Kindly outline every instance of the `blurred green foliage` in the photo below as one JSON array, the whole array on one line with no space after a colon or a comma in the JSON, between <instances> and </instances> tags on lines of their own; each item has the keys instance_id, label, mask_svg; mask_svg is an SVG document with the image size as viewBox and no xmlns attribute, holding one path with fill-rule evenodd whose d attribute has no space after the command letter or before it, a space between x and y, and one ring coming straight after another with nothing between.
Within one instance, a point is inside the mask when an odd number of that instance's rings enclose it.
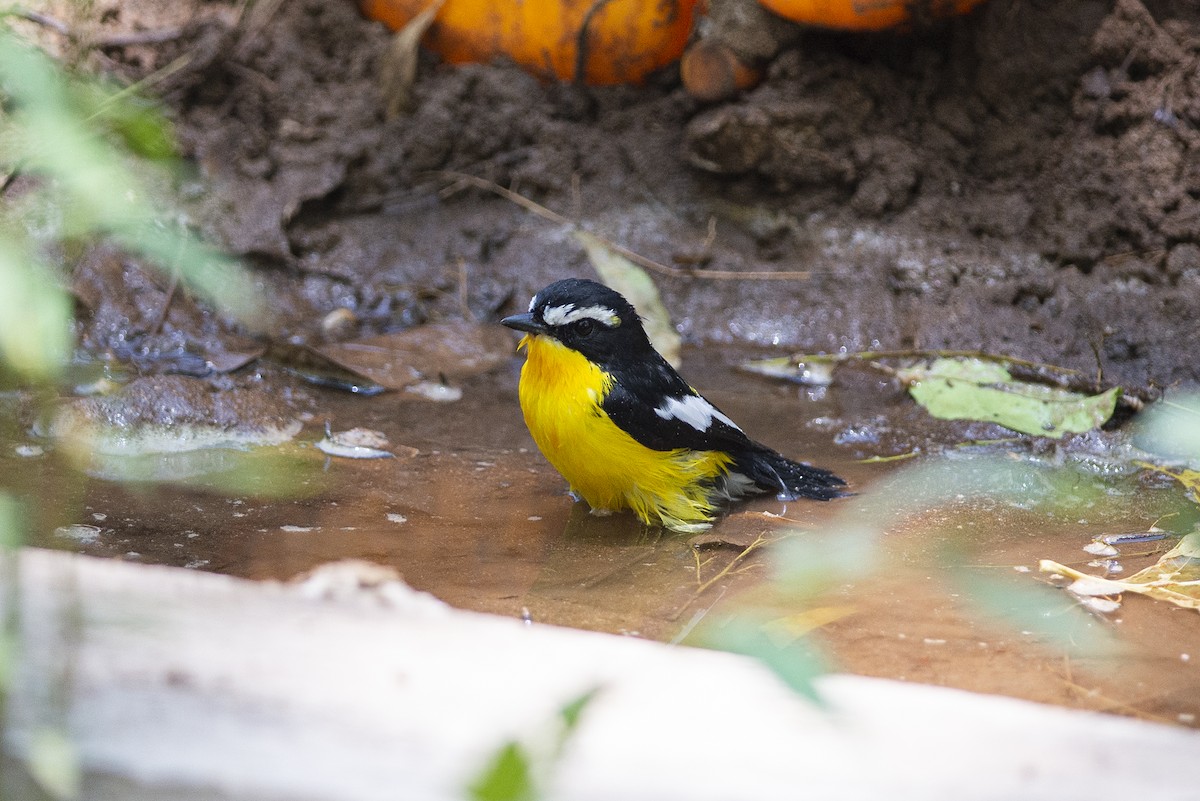
<instances>
[{"instance_id":1,"label":"blurred green foliage","mask_svg":"<svg viewBox=\"0 0 1200 801\"><path fill-rule=\"evenodd\" d=\"M72 307L63 255L65 245L104 238L163 271L177 273L188 288L225 313L252 327L264 308L259 290L245 269L192 236L165 192L177 170L170 125L152 103L94 78L70 75L55 61L9 29L0 16L0 188L6 196L0 208L0 364L24 380L43 382L59 375L72 353Z\"/></svg>"},{"instance_id":2,"label":"blurred green foliage","mask_svg":"<svg viewBox=\"0 0 1200 801\"><path fill-rule=\"evenodd\" d=\"M909 524L924 527L921 553L905 546L904 563L922 565L981 618L999 621L1015 630L1029 632L1047 645L1079 655L1111 655L1117 646L1109 631L1067 594L1012 571L1001 572L976 566L971 542L948 511L963 503L977 516L985 501L1038 514L1048 519L1077 517L1081 508L1103 509L1120 502L1106 491L1106 480L1068 467L1027 459L958 454L907 465L843 504L842 511L818 531L796 532L779 543L772 554L773 577L734 609L703 622L688 640L694 644L745 654L760 660L794 690L819 702L816 680L832 665L822 652L818 638L787 635L789 621L821 609L831 592L852 584L856 593L869 594L897 556L887 536ZM853 603L853 594L837 603Z\"/></svg>"},{"instance_id":3,"label":"blurred green foliage","mask_svg":"<svg viewBox=\"0 0 1200 801\"><path fill-rule=\"evenodd\" d=\"M237 263L199 241L187 228L186 219L174 209L170 190L180 174L170 123L154 104L100 78L72 73L11 29L12 11L0 9L0 376L8 386L51 388L71 362L75 345L70 258L93 243L110 242L154 268L176 277L202 300L254 330L265 307L255 282ZM5 730L4 702L20 663L18 547L24 539L25 509L41 508L39 499L0 493L0 606L4 617L0 631L0 734ZM37 730L23 756L28 773L44 794L57 799L79 798L82 789L79 756L61 720ZM0 783L1 796L9 785Z\"/></svg>"},{"instance_id":4,"label":"blurred green foliage","mask_svg":"<svg viewBox=\"0 0 1200 801\"><path fill-rule=\"evenodd\" d=\"M1194 469L1200 465L1200 394L1184 394L1166 399L1147 412L1138 423L1138 444L1157 456L1181 462Z\"/></svg>"},{"instance_id":5,"label":"blurred green foliage","mask_svg":"<svg viewBox=\"0 0 1200 801\"><path fill-rule=\"evenodd\" d=\"M515 739L505 742L491 757L486 765L467 787L467 796L474 801L535 801L546 796L546 786L569 741L578 728L585 712L599 693L599 688L593 688L566 702L556 714L547 737L537 738L535 742L526 743Z\"/></svg>"}]
</instances>

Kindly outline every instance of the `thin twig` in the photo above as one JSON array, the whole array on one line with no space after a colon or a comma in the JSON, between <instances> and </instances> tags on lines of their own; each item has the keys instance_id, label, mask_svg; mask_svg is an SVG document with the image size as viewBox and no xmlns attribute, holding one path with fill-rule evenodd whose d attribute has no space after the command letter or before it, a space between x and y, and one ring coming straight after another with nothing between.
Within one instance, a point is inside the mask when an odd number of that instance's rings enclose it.
<instances>
[{"instance_id":1,"label":"thin twig","mask_svg":"<svg viewBox=\"0 0 1200 801\"><path fill-rule=\"evenodd\" d=\"M180 276L177 268L173 268L172 270L170 283L166 292L166 296L161 307L158 317L149 332L153 335L160 334L167 318L177 292Z\"/></svg>"},{"instance_id":2,"label":"thin twig","mask_svg":"<svg viewBox=\"0 0 1200 801\"><path fill-rule=\"evenodd\" d=\"M1003 362L1035 369L1078 376L1085 376L1081 371L1009 356L996 355L982 350L897 349L895 350L861 351L831 354L799 354L791 357L792 361L804 362L837 363L848 361L874 361L884 359L938 358L976 358Z\"/></svg>"},{"instance_id":3,"label":"thin twig","mask_svg":"<svg viewBox=\"0 0 1200 801\"><path fill-rule=\"evenodd\" d=\"M85 44L92 49L115 48L147 44L160 44L177 39L184 34L184 28L165 28L161 29L119 33L88 40ZM73 41L79 41L81 37L65 22L45 13L26 9L14 9L11 15L54 31L64 37Z\"/></svg>"},{"instance_id":4,"label":"thin twig","mask_svg":"<svg viewBox=\"0 0 1200 801\"><path fill-rule=\"evenodd\" d=\"M887 359L971 358L1000 363L1008 367L1011 375L1015 380L1041 384L1084 394L1095 394L1106 391L1106 387L1079 370L978 350L901 349L828 354L796 354L789 358L792 363L809 363L838 364L849 361L876 362ZM1123 387L1116 403L1122 407L1136 412L1142 410L1146 404L1158 400L1161 394L1152 387ZM876 365L881 369L891 370L883 365Z\"/></svg>"},{"instance_id":5,"label":"thin twig","mask_svg":"<svg viewBox=\"0 0 1200 801\"><path fill-rule=\"evenodd\" d=\"M133 83L106 97L103 101L87 119L89 121L94 119L114 104L131 95L139 93L165 80L188 65L192 59L192 53L184 53L163 67L156 70L140 80Z\"/></svg>"},{"instance_id":6,"label":"thin twig","mask_svg":"<svg viewBox=\"0 0 1200 801\"><path fill-rule=\"evenodd\" d=\"M457 261L457 294L461 312L466 320L470 320L477 321L477 317L471 309L469 303L469 278L466 261L460 258Z\"/></svg>"},{"instance_id":7,"label":"thin twig","mask_svg":"<svg viewBox=\"0 0 1200 801\"><path fill-rule=\"evenodd\" d=\"M1105 695L1097 689L1085 687L1067 678L1059 676L1065 686L1079 695L1081 700L1100 702L1089 706L1093 711L1102 712L1117 711L1141 719L1161 723L1176 724L1178 721L1159 715L1154 714L1134 706L1134 702L1127 702L1118 700ZM1158 696L1150 696L1147 698L1155 698Z\"/></svg>"},{"instance_id":8,"label":"thin twig","mask_svg":"<svg viewBox=\"0 0 1200 801\"><path fill-rule=\"evenodd\" d=\"M678 644L684 640L721 600L726 595L726 589L722 588L721 590L708 606L696 612L691 618L670 641L670 644Z\"/></svg>"},{"instance_id":9,"label":"thin twig","mask_svg":"<svg viewBox=\"0 0 1200 801\"><path fill-rule=\"evenodd\" d=\"M165 28L164 29L148 30L115 34L95 39L89 43L93 48L117 48L141 45L160 44L176 40L185 34L185 28Z\"/></svg>"},{"instance_id":10,"label":"thin twig","mask_svg":"<svg viewBox=\"0 0 1200 801\"><path fill-rule=\"evenodd\" d=\"M754 271L697 270L689 268L673 268L637 253L603 236L592 234L609 250L650 271L675 278L682 277L715 280L807 280L813 274L809 271L782 271L778 272ZM454 181L442 194L447 197L466 185L494 193L553 223L582 230L579 223L503 186L482 177L454 171L432 171L431 175Z\"/></svg>"},{"instance_id":11,"label":"thin twig","mask_svg":"<svg viewBox=\"0 0 1200 801\"><path fill-rule=\"evenodd\" d=\"M243 3L239 11L237 26L240 30L237 43L234 48L234 56L242 56L250 44L274 17L282 3L282 0L258 0L250 4Z\"/></svg>"},{"instance_id":12,"label":"thin twig","mask_svg":"<svg viewBox=\"0 0 1200 801\"><path fill-rule=\"evenodd\" d=\"M766 532L762 532L753 541L734 557L728 564L709 579L700 584L689 599L671 616L672 621L676 619L718 581L742 571L736 570L745 559L760 547L779 541L782 537L769 537Z\"/></svg>"},{"instance_id":13,"label":"thin twig","mask_svg":"<svg viewBox=\"0 0 1200 801\"><path fill-rule=\"evenodd\" d=\"M13 16L53 30L61 35L71 39L75 37L70 27L64 22L52 16L36 11L25 9L14 9L8 13Z\"/></svg>"}]
</instances>

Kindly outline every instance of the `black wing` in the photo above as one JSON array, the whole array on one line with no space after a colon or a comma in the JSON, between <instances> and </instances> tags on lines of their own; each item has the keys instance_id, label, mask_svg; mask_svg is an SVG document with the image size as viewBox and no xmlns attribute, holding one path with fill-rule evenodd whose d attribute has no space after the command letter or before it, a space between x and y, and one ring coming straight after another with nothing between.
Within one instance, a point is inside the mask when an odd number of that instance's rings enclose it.
<instances>
[{"instance_id":1,"label":"black wing","mask_svg":"<svg viewBox=\"0 0 1200 801\"><path fill-rule=\"evenodd\" d=\"M720 418L726 416L689 386L665 361L660 358L625 366L602 403L602 408L617 425L646 447L662 451L680 448L725 451L733 457L735 470L747 477L764 491L778 492L782 495L827 500L843 495L844 480L827 470L791 460L750 438L737 427ZM679 415L660 415L655 410L668 409L671 398L692 404L692 409L713 410L706 424L702 429Z\"/></svg>"},{"instance_id":2,"label":"black wing","mask_svg":"<svg viewBox=\"0 0 1200 801\"><path fill-rule=\"evenodd\" d=\"M759 447L738 428L713 415L704 428L700 428L675 415L659 415L656 410L666 408L669 400L684 401L691 396L697 399L693 404L703 404L722 416L718 409L692 389L664 359L644 359L636 364L624 366L602 404L603 409L615 423L642 445L655 450L671 450L680 448L734 452Z\"/></svg>"}]
</instances>

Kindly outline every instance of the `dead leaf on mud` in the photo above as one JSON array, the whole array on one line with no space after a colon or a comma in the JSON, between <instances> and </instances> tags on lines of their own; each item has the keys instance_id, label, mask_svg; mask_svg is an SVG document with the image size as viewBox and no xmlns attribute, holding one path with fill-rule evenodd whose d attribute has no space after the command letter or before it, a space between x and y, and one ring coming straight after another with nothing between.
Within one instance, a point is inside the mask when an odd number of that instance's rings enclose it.
<instances>
[{"instance_id":1,"label":"dead leaf on mud","mask_svg":"<svg viewBox=\"0 0 1200 801\"><path fill-rule=\"evenodd\" d=\"M343 369L364 377L384 388L398 390L439 378L462 379L489 371L510 359L514 351L513 339L504 331L495 326L464 323L440 323L420 326L396 333L380 335L358 340L328 344L311 348L313 352Z\"/></svg>"},{"instance_id":2,"label":"dead leaf on mud","mask_svg":"<svg viewBox=\"0 0 1200 801\"><path fill-rule=\"evenodd\" d=\"M1006 368L994 362L971 358L940 358L927 365L923 364L897 371L897 377L906 384L912 397L935 418L941 419L992 422L1025 434L1059 438L1068 433L1083 433L1101 425L1112 416L1121 390L1115 387L1097 395L1089 395L1014 379Z\"/></svg>"},{"instance_id":3,"label":"dead leaf on mud","mask_svg":"<svg viewBox=\"0 0 1200 801\"><path fill-rule=\"evenodd\" d=\"M346 368L319 353L310 346L285 343L272 343L268 349L265 356L306 381L315 385L338 389L362 396L369 397L382 393L388 388L373 381L364 374Z\"/></svg>"},{"instance_id":4,"label":"dead leaf on mud","mask_svg":"<svg viewBox=\"0 0 1200 801\"><path fill-rule=\"evenodd\" d=\"M382 61L380 78L387 118L393 118L411 109L413 104L413 90L416 83L420 42L446 0L431 0L427 6L406 25L396 33Z\"/></svg>"},{"instance_id":5,"label":"dead leaf on mud","mask_svg":"<svg viewBox=\"0 0 1200 801\"><path fill-rule=\"evenodd\" d=\"M1165 600L1182 607L1200 610L1200 530L1186 536L1173 548L1162 556L1157 563L1136 573L1125 579L1115 579L1089 575L1051 560L1041 560L1038 568L1043 572L1060 574L1075 580L1068 588L1073 594L1083 597L1119 595L1127 590L1161 600Z\"/></svg>"},{"instance_id":6,"label":"dead leaf on mud","mask_svg":"<svg viewBox=\"0 0 1200 801\"><path fill-rule=\"evenodd\" d=\"M229 373L237 370L264 355L268 349L265 345L249 340L243 340L235 338L231 338L220 343L221 350L212 350L204 356L208 366L214 373Z\"/></svg>"},{"instance_id":7,"label":"dead leaf on mud","mask_svg":"<svg viewBox=\"0 0 1200 801\"><path fill-rule=\"evenodd\" d=\"M810 386L830 386L833 382L833 373L837 363L828 359L816 358L808 361L794 357L784 356L744 362L741 366L744 371L772 378L782 379Z\"/></svg>"}]
</instances>

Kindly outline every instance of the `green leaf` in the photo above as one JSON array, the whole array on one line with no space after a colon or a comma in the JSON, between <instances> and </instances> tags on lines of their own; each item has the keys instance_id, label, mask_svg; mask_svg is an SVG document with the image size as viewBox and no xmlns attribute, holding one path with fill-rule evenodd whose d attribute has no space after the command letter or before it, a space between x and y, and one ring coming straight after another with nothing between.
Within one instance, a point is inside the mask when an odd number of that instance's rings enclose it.
<instances>
[{"instance_id":1,"label":"green leaf","mask_svg":"<svg viewBox=\"0 0 1200 801\"><path fill-rule=\"evenodd\" d=\"M1014 380L1004 367L996 363L973 358L955 359L941 358L926 366L918 366L898 371L898 376L908 385L911 396L935 418L992 422L1025 434L1058 438L1068 433L1081 433L1100 426L1112 416L1120 390L1118 386L1098 395L1089 396L1067 390Z\"/></svg>"},{"instance_id":2,"label":"green leaf","mask_svg":"<svg viewBox=\"0 0 1200 801\"><path fill-rule=\"evenodd\" d=\"M154 104L132 91L135 87L123 89L99 83L81 82L74 88L74 98L89 122L100 123L118 135L126 147L133 153L154 160L168 159L177 156L171 124Z\"/></svg>"},{"instance_id":3,"label":"green leaf","mask_svg":"<svg viewBox=\"0 0 1200 801\"><path fill-rule=\"evenodd\" d=\"M470 798L476 801L532 801L538 797L533 778L532 762L524 748L517 741L509 741L502 746L482 773L467 789Z\"/></svg>"}]
</instances>

